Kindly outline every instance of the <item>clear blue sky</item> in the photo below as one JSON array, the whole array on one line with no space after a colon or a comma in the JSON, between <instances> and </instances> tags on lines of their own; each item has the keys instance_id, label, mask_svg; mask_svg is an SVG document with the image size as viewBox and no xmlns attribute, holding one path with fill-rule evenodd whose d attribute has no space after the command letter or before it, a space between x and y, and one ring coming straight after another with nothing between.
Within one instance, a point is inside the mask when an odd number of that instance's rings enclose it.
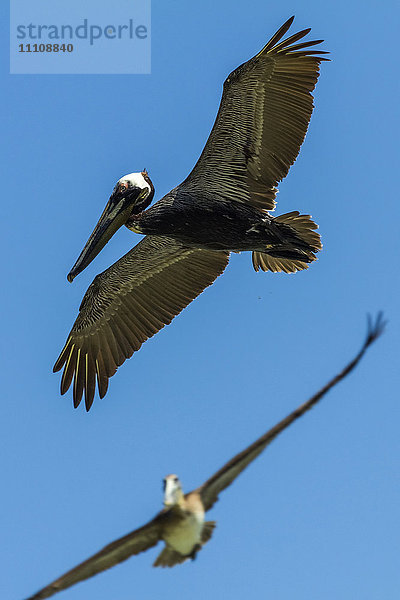
<instances>
[{"instance_id":1,"label":"clear blue sky","mask_svg":"<svg viewBox=\"0 0 400 600\"><path fill-rule=\"evenodd\" d=\"M152 74L144 76L8 76L8 13L2 18L1 113L6 117L2 137L2 325L1 480L1 598L22 599L106 544L147 521L162 507L161 478L170 471L178 473L187 491L198 485L221 465L324 384L357 350L364 336L366 313L384 309L390 321L385 336L371 349L359 369L308 415L285 432L224 494L209 516L219 522L212 540L194 561L167 571L150 567L159 549L153 549L61 594L65 600L131 600L265 597L281 600L394 598L399 591L399 328L398 44L398 9L395 2L313 1L293 3L210 1L195 3L169 0L152 5ZM90 413L72 408L71 395L59 397L59 376L50 371L76 315L81 298L92 278L139 240L124 227L72 286L65 278L94 225L116 180L125 173L148 168L159 198L187 176L202 149L218 108L223 80L231 70L257 52L276 29L294 13L296 30L311 26L314 38L324 38L333 62L323 64L310 129L299 158L280 190L277 214L295 209L312 214L320 226L325 248L309 271L292 276L254 273L249 254L233 256L228 270L215 284L120 369L103 401L96 400Z\"/></svg>"}]
</instances>

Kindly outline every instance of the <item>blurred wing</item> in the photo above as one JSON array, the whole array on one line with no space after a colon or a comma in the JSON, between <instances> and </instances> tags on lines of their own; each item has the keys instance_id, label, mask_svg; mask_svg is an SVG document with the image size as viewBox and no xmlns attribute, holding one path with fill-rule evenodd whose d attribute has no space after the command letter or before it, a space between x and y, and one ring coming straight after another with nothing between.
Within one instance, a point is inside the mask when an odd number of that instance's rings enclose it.
<instances>
[{"instance_id":1,"label":"blurred wing","mask_svg":"<svg viewBox=\"0 0 400 600\"><path fill-rule=\"evenodd\" d=\"M257 208L271 210L275 207L276 186L287 174L298 154L306 133L313 108L313 98L311 94L317 81L320 61L325 59L313 55L327 53L311 51L307 48L320 43L324 40L295 43L309 33L310 29L303 30L280 42L292 23L293 16L278 31L257 55L239 67L229 75L224 84L222 99L214 126L198 162L186 180L181 184L182 188L197 192L206 187L232 200L249 203Z\"/></svg>"},{"instance_id":2,"label":"blurred wing","mask_svg":"<svg viewBox=\"0 0 400 600\"><path fill-rule=\"evenodd\" d=\"M354 369L361 359L369 346L382 334L385 324L383 320L382 313L379 313L375 323L368 319L368 327L367 336L361 349L352 361L348 363L344 369L327 383L327 384L305 403L300 406L284 419L257 440L251 445L232 459L201 486L195 491L200 494L205 510L209 510L218 499L218 494L231 484L234 480L265 448L269 444L285 429L319 402L325 394Z\"/></svg>"},{"instance_id":3,"label":"blurred wing","mask_svg":"<svg viewBox=\"0 0 400 600\"><path fill-rule=\"evenodd\" d=\"M154 519L144 526L121 538L106 546L102 550L63 575L59 578L26 600L41 600L49 597L60 591L70 587L75 584L91 577L129 558L130 556L138 554L156 545L160 539L163 518L165 513L161 512Z\"/></svg>"},{"instance_id":4,"label":"blurred wing","mask_svg":"<svg viewBox=\"0 0 400 600\"><path fill-rule=\"evenodd\" d=\"M117 262L95 278L84 296L79 313L62 351L54 366L54 372L64 368L61 384L61 394L66 393L74 378L73 393L75 407L79 405L84 391L87 411L92 404L97 380L100 398L106 394L109 379L123 362L139 349L142 343L166 325L223 272L229 260L229 253L225 252L187 248L170 238L162 236L148 236Z\"/></svg>"}]
</instances>

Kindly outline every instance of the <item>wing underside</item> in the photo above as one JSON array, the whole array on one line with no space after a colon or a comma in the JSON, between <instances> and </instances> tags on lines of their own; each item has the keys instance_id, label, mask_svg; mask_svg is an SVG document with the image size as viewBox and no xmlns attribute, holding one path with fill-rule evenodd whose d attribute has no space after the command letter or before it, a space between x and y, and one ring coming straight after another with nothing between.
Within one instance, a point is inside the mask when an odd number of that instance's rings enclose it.
<instances>
[{"instance_id":1,"label":"wing underside","mask_svg":"<svg viewBox=\"0 0 400 600\"><path fill-rule=\"evenodd\" d=\"M97 382L100 397L106 395L108 380L122 363L141 347L142 343L166 325L223 272L229 259L229 253L188 248L170 238L162 236L147 236L134 248L108 269L96 277L84 296L79 313L62 351L54 366L54 372L64 368L61 383L61 394L65 393L73 382L74 407L78 406L84 393L87 411L92 406Z\"/></svg>"},{"instance_id":2,"label":"wing underside","mask_svg":"<svg viewBox=\"0 0 400 600\"><path fill-rule=\"evenodd\" d=\"M43 600L62 590L69 588L79 582L87 579L124 561L133 555L136 555L156 545L161 538L161 533L162 523L166 513L162 510L155 518L144 526L117 540L106 546L100 551L63 575L26 600Z\"/></svg>"},{"instance_id":3,"label":"wing underside","mask_svg":"<svg viewBox=\"0 0 400 600\"><path fill-rule=\"evenodd\" d=\"M183 189L200 192L205 187L216 191L225 198L248 203L260 209L272 210L275 206L276 186L287 174L290 167L296 159L305 136L313 109L313 92L319 73L319 65L325 52L309 50L323 40L299 42L311 29L303 30L282 41L283 37L292 23L293 16L277 32L258 54L232 72L225 81L221 102L215 123L200 158L191 173L181 185Z\"/></svg>"},{"instance_id":4,"label":"wing underside","mask_svg":"<svg viewBox=\"0 0 400 600\"><path fill-rule=\"evenodd\" d=\"M359 363L368 348L383 332L385 324L382 313L379 313L375 322L369 319L366 339L357 355L334 377L306 402L296 409L244 450L235 456L195 491L200 494L205 510L209 510L218 499L219 494L230 485L247 466L283 431L317 404L326 394L332 388L349 374Z\"/></svg>"}]
</instances>

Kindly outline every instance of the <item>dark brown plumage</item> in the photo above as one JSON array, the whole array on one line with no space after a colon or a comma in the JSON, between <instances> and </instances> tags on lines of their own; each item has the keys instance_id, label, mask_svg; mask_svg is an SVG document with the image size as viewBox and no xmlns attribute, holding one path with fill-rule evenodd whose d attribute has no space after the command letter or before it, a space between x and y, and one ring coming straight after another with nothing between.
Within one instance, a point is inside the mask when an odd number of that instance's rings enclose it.
<instances>
[{"instance_id":1,"label":"dark brown plumage","mask_svg":"<svg viewBox=\"0 0 400 600\"><path fill-rule=\"evenodd\" d=\"M65 366L61 382L61 394L68 390L74 376L74 406L79 405L84 390L87 410L92 405L97 380L100 398L106 394L109 379L123 362L139 349L142 343L157 332L186 306L221 274L227 265L229 257L228 253L186 248L174 240L164 236L148 236L123 257L103 273L97 276L87 291L80 306L80 311L65 345L54 367L55 372Z\"/></svg>"},{"instance_id":2,"label":"dark brown plumage","mask_svg":"<svg viewBox=\"0 0 400 600\"><path fill-rule=\"evenodd\" d=\"M126 176L119 181L92 235L68 277L70 281L83 270L122 224L147 237L124 257L95 279L85 296L77 319L53 370L64 369L60 393L65 393L73 381L74 407L78 406L84 393L87 411L92 406L97 381L100 398L106 394L109 379L123 362L139 349L142 343L165 325L221 274L227 264L230 252L252 251L254 270L292 273L307 268L321 247L317 226L309 216L293 211L273 218L267 211L275 207L276 185L285 177L296 158L306 133L313 107L312 91L317 81L322 53L308 49L322 40L296 43L311 31L307 29L281 41L292 22L291 17L257 55L233 71L225 81L221 103L215 123L199 160L186 180L150 208L144 211L154 195L154 188L146 172Z\"/></svg>"},{"instance_id":3,"label":"dark brown plumage","mask_svg":"<svg viewBox=\"0 0 400 600\"><path fill-rule=\"evenodd\" d=\"M319 63L324 59L320 55L327 52L308 50L313 46L319 44L324 40L307 41L300 44L294 44L310 32L310 28L301 31L280 42L295 18L291 16L257 55L233 71L227 78L224 84L223 95L215 123L199 160L186 180L182 184L183 189L202 190L206 185L211 189L223 187L225 197L250 204L256 208L270 210L275 208L276 185L286 176L291 165L295 162L306 133L313 108L312 92L319 76Z\"/></svg>"}]
</instances>

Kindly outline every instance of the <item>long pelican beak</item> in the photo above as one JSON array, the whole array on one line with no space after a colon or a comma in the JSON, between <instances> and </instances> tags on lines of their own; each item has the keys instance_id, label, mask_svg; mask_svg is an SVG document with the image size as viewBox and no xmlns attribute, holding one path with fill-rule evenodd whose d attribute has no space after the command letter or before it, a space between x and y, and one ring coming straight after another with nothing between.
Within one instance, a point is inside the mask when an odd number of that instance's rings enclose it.
<instances>
[{"instance_id":1,"label":"long pelican beak","mask_svg":"<svg viewBox=\"0 0 400 600\"><path fill-rule=\"evenodd\" d=\"M146 191L139 188L129 188L123 194L119 192L114 191L109 200L98 222L76 262L67 276L67 281L72 282L75 277L87 267L98 254L118 229L127 222L133 211L134 206Z\"/></svg>"}]
</instances>

